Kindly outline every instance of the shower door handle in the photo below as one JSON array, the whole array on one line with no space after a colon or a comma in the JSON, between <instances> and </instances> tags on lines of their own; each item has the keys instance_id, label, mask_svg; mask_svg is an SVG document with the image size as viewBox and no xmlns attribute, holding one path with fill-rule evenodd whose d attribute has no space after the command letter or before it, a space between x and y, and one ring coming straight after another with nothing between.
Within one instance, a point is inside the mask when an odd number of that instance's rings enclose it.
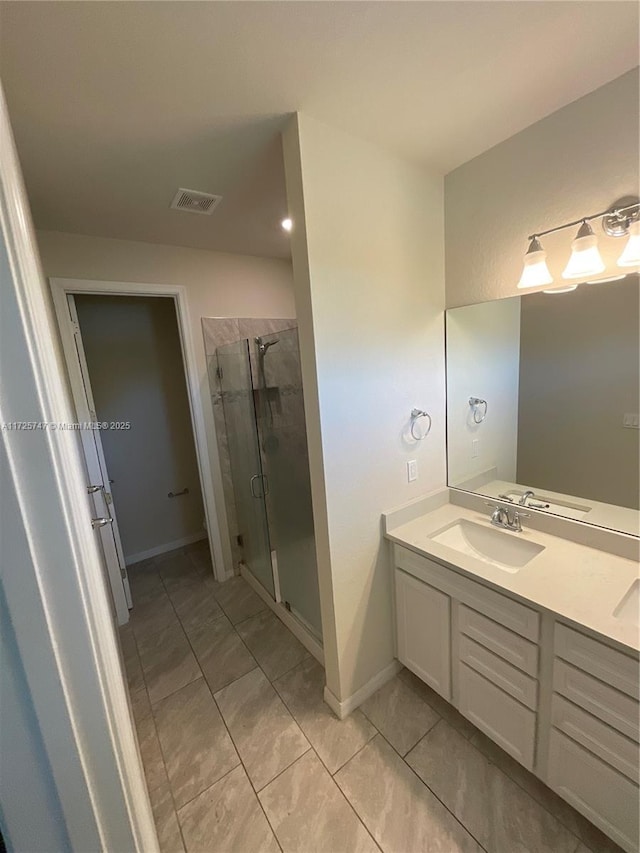
<instances>
[{"instance_id":1,"label":"shower door handle","mask_svg":"<svg viewBox=\"0 0 640 853\"><path fill-rule=\"evenodd\" d=\"M254 485L255 481L260 480L262 475L256 474L251 477L250 481L250 485L251 493L253 497L258 499L264 496L263 495L257 494L254 489Z\"/></svg>"}]
</instances>

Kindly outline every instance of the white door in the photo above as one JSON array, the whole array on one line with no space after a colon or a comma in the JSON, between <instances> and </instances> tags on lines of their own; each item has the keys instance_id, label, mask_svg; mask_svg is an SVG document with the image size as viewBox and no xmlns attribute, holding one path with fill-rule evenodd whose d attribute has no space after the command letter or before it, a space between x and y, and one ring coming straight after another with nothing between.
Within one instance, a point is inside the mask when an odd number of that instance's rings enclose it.
<instances>
[{"instance_id":1,"label":"white door","mask_svg":"<svg viewBox=\"0 0 640 853\"><path fill-rule=\"evenodd\" d=\"M107 470L99 429L95 428L79 429L88 478L87 487L89 499L93 501L93 515L96 532L99 537L111 586L116 613L119 624L128 622L128 609L133 607L126 568L110 486L111 482ZM73 294L67 294L67 304L73 332L73 340L63 333L63 343L78 424L86 425L98 423L74 298Z\"/></svg>"}]
</instances>

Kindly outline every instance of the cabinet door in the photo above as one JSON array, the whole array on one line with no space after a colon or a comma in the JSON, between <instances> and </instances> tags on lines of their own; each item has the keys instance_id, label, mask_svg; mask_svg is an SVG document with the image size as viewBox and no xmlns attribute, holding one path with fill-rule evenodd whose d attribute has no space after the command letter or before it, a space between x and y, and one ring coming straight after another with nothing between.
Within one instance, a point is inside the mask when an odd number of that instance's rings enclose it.
<instances>
[{"instance_id":1,"label":"cabinet door","mask_svg":"<svg viewBox=\"0 0 640 853\"><path fill-rule=\"evenodd\" d=\"M395 573L398 650L399 660L445 699L450 702L451 685L450 668L450 597L428 585L396 569Z\"/></svg>"},{"instance_id":2,"label":"cabinet door","mask_svg":"<svg viewBox=\"0 0 640 853\"><path fill-rule=\"evenodd\" d=\"M638 816L638 786L556 729L552 729L550 743L548 785L627 851L634 853L638 850L639 833Z\"/></svg>"}]
</instances>

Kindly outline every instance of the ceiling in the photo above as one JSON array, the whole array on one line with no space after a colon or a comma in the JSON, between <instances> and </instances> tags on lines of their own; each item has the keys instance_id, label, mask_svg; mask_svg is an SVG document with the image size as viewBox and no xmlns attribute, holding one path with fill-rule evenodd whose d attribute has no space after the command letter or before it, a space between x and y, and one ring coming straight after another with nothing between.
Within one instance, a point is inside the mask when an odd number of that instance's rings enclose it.
<instances>
[{"instance_id":1,"label":"ceiling","mask_svg":"<svg viewBox=\"0 0 640 853\"><path fill-rule=\"evenodd\" d=\"M278 222L287 214L279 130L296 109L444 174L566 104L608 82L638 64L638 5L634 2L556 2L435 2L187 2L0 2L0 68L36 224L38 228L275 257L288 257L288 241ZM178 186L224 195L223 201L210 218L168 210Z\"/></svg>"}]
</instances>

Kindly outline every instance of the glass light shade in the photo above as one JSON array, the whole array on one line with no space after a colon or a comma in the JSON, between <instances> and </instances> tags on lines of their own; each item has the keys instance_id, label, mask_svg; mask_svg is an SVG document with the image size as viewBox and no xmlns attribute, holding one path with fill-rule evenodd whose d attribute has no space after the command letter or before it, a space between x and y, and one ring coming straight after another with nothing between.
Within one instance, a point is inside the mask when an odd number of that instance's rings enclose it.
<instances>
[{"instance_id":1,"label":"glass light shade","mask_svg":"<svg viewBox=\"0 0 640 853\"><path fill-rule=\"evenodd\" d=\"M636 266L640 265L640 220L635 220L629 227L629 234L627 243L620 257L616 264L621 267Z\"/></svg>"},{"instance_id":2,"label":"glass light shade","mask_svg":"<svg viewBox=\"0 0 640 853\"><path fill-rule=\"evenodd\" d=\"M545 289L543 292L546 294L557 294L570 292L576 290L579 284L573 284L571 285L560 286L552 289Z\"/></svg>"},{"instance_id":3,"label":"glass light shade","mask_svg":"<svg viewBox=\"0 0 640 853\"><path fill-rule=\"evenodd\" d=\"M561 276L566 279L584 278L603 272L605 267L597 247L597 239L588 223L584 222L580 228L576 237L572 243L572 253L568 263Z\"/></svg>"},{"instance_id":4,"label":"glass light shade","mask_svg":"<svg viewBox=\"0 0 640 853\"><path fill-rule=\"evenodd\" d=\"M546 261L547 256L538 239L534 237L531 241L527 252L524 258L524 265L522 274L517 286L518 288L523 289L540 286L552 283L553 279L547 266Z\"/></svg>"}]
</instances>

